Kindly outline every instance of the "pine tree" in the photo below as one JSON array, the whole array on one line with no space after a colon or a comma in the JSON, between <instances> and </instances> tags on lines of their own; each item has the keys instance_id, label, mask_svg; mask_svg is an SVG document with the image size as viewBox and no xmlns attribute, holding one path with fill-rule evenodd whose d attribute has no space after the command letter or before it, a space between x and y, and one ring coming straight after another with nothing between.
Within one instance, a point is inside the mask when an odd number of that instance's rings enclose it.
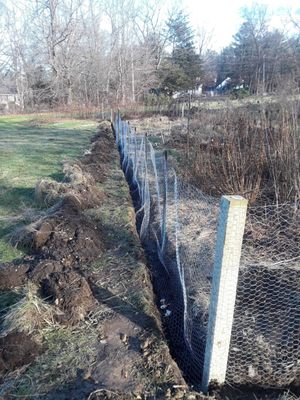
<instances>
[{"instance_id":1,"label":"pine tree","mask_svg":"<svg viewBox=\"0 0 300 400\"><path fill-rule=\"evenodd\" d=\"M194 35L189 23L188 18L181 10L174 16L170 17L167 23L169 44L171 45L172 51L170 56L166 58L164 65L161 71L161 83L163 90L169 94L176 92L174 91L190 90L195 88L201 72L201 67L200 58L196 53L193 41L194 39Z\"/></svg>"}]
</instances>

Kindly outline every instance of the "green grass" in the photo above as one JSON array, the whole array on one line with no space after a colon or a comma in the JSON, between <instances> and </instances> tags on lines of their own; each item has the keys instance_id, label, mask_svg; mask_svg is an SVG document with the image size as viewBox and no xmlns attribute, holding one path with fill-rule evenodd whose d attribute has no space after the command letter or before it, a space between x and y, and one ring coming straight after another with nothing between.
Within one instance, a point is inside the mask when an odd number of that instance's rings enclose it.
<instances>
[{"instance_id":1,"label":"green grass","mask_svg":"<svg viewBox=\"0 0 300 400\"><path fill-rule=\"evenodd\" d=\"M96 122L88 120L56 119L49 115L45 114L41 116L6 116L0 117L0 262L6 262L21 255L20 250L15 249L8 243L7 236L16 226L16 222L13 222L13 217L19 215L28 207L34 207L34 189L38 179L50 177L56 180L64 179L61 171L63 162L77 158L89 144L90 137L96 132Z\"/></svg>"}]
</instances>

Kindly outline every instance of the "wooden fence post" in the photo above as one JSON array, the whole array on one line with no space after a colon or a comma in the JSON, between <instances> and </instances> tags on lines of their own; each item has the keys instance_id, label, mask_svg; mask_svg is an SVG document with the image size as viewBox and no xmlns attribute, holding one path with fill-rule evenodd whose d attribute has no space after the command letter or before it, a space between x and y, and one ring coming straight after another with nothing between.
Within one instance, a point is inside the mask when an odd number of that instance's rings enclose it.
<instances>
[{"instance_id":1,"label":"wooden fence post","mask_svg":"<svg viewBox=\"0 0 300 400\"><path fill-rule=\"evenodd\" d=\"M217 236L214 268L213 275L208 325L203 373L202 386L202 391L207 393L210 383L214 381L220 384L225 382L226 373L234 311L239 269L243 236L246 218L247 204L247 200L240 196L222 196Z\"/></svg>"}]
</instances>

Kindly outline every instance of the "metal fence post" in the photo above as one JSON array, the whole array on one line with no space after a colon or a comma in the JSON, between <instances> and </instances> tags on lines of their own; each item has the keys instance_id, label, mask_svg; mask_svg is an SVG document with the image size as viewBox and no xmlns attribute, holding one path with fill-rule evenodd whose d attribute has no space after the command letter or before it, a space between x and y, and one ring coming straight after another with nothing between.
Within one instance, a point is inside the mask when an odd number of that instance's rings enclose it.
<instances>
[{"instance_id":1,"label":"metal fence post","mask_svg":"<svg viewBox=\"0 0 300 400\"><path fill-rule=\"evenodd\" d=\"M214 381L222 384L225 380L233 318L237 286L243 236L246 218L247 204L247 200L240 196L222 196L221 203L216 245L216 249L211 294L208 325L202 383L202 391L207 392L210 383Z\"/></svg>"},{"instance_id":2,"label":"metal fence post","mask_svg":"<svg viewBox=\"0 0 300 400\"><path fill-rule=\"evenodd\" d=\"M163 213L162 217L161 236L162 236L161 241L161 251L163 254L166 240L166 232L167 216L167 212L168 182L168 154L166 149L163 154L164 154L163 165L163 176L164 180L163 185L164 183L163 194Z\"/></svg>"}]
</instances>

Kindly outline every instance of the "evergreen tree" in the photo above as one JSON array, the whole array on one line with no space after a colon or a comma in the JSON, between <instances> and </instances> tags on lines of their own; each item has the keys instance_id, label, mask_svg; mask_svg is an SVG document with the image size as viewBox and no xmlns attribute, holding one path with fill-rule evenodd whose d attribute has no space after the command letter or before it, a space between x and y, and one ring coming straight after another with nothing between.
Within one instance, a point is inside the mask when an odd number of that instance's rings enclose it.
<instances>
[{"instance_id":1,"label":"evergreen tree","mask_svg":"<svg viewBox=\"0 0 300 400\"><path fill-rule=\"evenodd\" d=\"M168 31L168 39L172 49L171 55L166 58L161 70L161 85L164 91L169 94L173 94L175 91L188 90L194 89L198 82L200 76L201 68L200 58L197 54L194 45L194 35L189 23L188 18L181 10L174 16L170 17L167 23Z\"/></svg>"}]
</instances>

